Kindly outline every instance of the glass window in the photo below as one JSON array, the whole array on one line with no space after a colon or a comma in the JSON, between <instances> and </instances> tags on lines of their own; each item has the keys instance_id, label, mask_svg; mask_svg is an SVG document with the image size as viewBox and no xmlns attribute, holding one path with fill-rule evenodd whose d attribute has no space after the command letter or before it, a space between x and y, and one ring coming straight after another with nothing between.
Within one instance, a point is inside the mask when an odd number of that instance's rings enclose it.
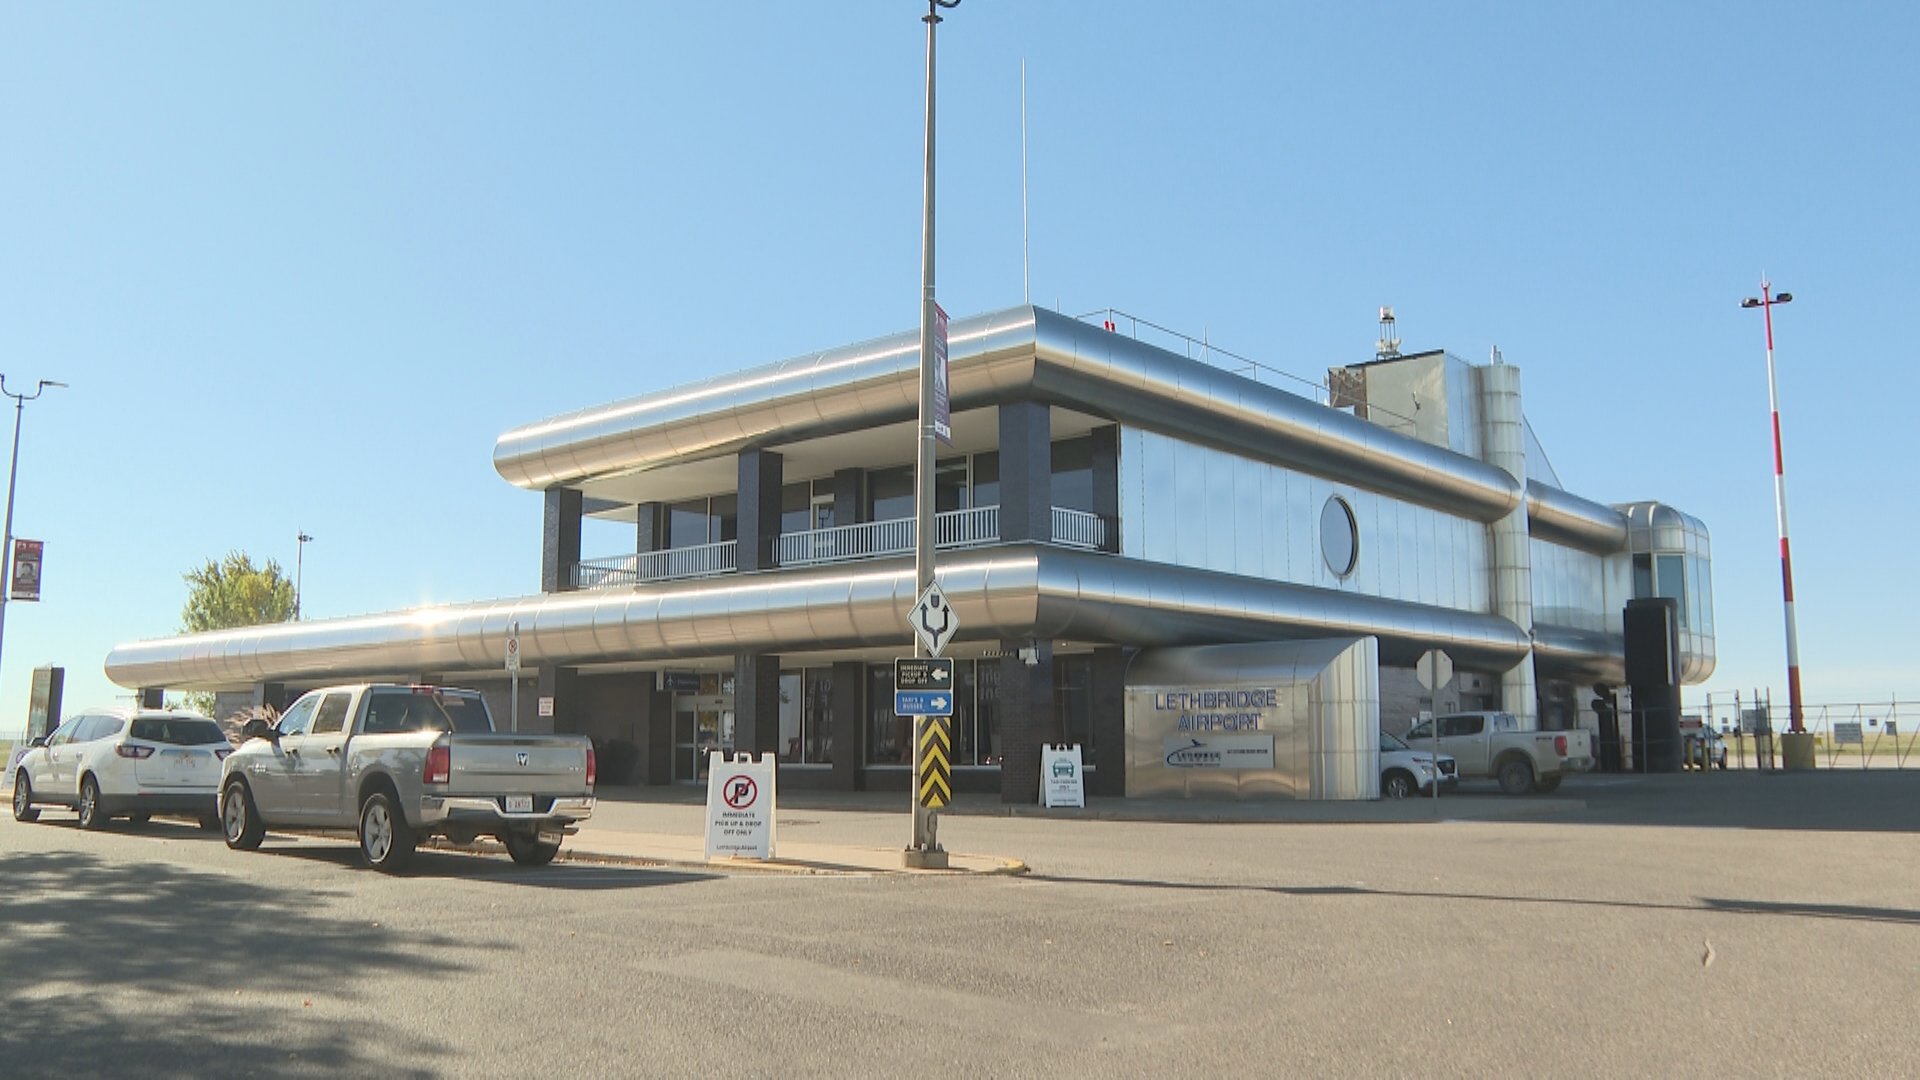
<instances>
[{"instance_id":1,"label":"glass window","mask_svg":"<svg viewBox=\"0 0 1920 1080\"><path fill-rule=\"evenodd\" d=\"M182 717L143 717L133 720L129 734L133 739L170 745L202 745L227 742L226 736L218 725L210 720Z\"/></svg>"},{"instance_id":2,"label":"glass window","mask_svg":"<svg viewBox=\"0 0 1920 1080\"><path fill-rule=\"evenodd\" d=\"M315 721L311 730L315 734L340 732L344 729L347 710L351 695L344 692L328 694L318 708Z\"/></svg>"},{"instance_id":3,"label":"glass window","mask_svg":"<svg viewBox=\"0 0 1920 1080\"><path fill-rule=\"evenodd\" d=\"M1655 557L1657 576L1655 596L1674 598L1677 602L1679 625L1683 631L1689 627L1689 611L1684 569L1685 556L1676 554L1660 554Z\"/></svg>"},{"instance_id":4,"label":"glass window","mask_svg":"<svg viewBox=\"0 0 1920 1080\"><path fill-rule=\"evenodd\" d=\"M492 730L490 716L477 694L465 691L395 689L371 690L362 729L363 734L383 734L416 731L488 732Z\"/></svg>"},{"instance_id":5,"label":"glass window","mask_svg":"<svg viewBox=\"0 0 1920 1080\"><path fill-rule=\"evenodd\" d=\"M1633 555L1633 598L1648 598L1655 595L1653 581L1652 558L1649 554Z\"/></svg>"},{"instance_id":6,"label":"glass window","mask_svg":"<svg viewBox=\"0 0 1920 1080\"><path fill-rule=\"evenodd\" d=\"M812 530L812 485L808 482L785 484L782 489L782 510L780 530L783 535Z\"/></svg>"},{"instance_id":7,"label":"glass window","mask_svg":"<svg viewBox=\"0 0 1920 1080\"><path fill-rule=\"evenodd\" d=\"M276 727L282 735L304 734L310 727L314 711L318 703L318 697L310 695L301 699L283 715Z\"/></svg>"},{"instance_id":8,"label":"glass window","mask_svg":"<svg viewBox=\"0 0 1920 1080\"><path fill-rule=\"evenodd\" d=\"M1352 509L1343 498L1335 496L1328 499L1323 507L1320 523L1320 538L1323 556L1327 566L1337 577L1344 578L1352 573L1357 562L1358 548L1357 528Z\"/></svg>"},{"instance_id":9,"label":"glass window","mask_svg":"<svg viewBox=\"0 0 1920 1080\"><path fill-rule=\"evenodd\" d=\"M1440 717L1440 734L1441 738L1473 736L1482 734L1485 728L1485 717L1478 715L1457 715Z\"/></svg>"},{"instance_id":10,"label":"glass window","mask_svg":"<svg viewBox=\"0 0 1920 1080\"><path fill-rule=\"evenodd\" d=\"M915 499L913 466L902 466L895 468L876 470L869 474L867 488L867 521L881 521L912 519L915 515Z\"/></svg>"},{"instance_id":11,"label":"glass window","mask_svg":"<svg viewBox=\"0 0 1920 1080\"><path fill-rule=\"evenodd\" d=\"M1052 505L1090 513L1094 512L1092 462L1093 441L1090 435L1053 443L1051 449L1052 469L1051 490Z\"/></svg>"},{"instance_id":12,"label":"glass window","mask_svg":"<svg viewBox=\"0 0 1920 1080\"><path fill-rule=\"evenodd\" d=\"M979 507L1000 505L999 461L997 452L988 452L975 455L973 459L971 505Z\"/></svg>"},{"instance_id":13,"label":"glass window","mask_svg":"<svg viewBox=\"0 0 1920 1080\"><path fill-rule=\"evenodd\" d=\"M985 660L965 665L973 674L973 718L971 736L970 757L957 758L961 763L990 766L1000 765L1002 750L998 736L999 718L998 690L1000 671L999 660Z\"/></svg>"},{"instance_id":14,"label":"glass window","mask_svg":"<svg viewBox=\"0 0 1920 1080\"><path fill-rule=\"evenodd\" d=\"M675 549L697 546L707 543L709 529L707 500L700 499L672 504L668 507L668 547Z\"/></svg>"},{"instance_id":15,"label":"glass window","mask_svg":"<svg viewBox=\"0 0 1920 1080\"><path fill-rule=\"evenodd\" d=\"M910 719L893 715L893 674L891 665L869 665L867 761L871 765L897 765L910 764L904 752L910 740Z\"/></svg>"},{"instance_id":16,"label":"glass window","mask_svg":"<svg viewBox=\"0 0 1920 1080\"><path fill-rule=\"evenodd\" d=\"M737 495L715 496L711 501L711 526L708 543L737 540Z\"/></svg>"},{"instance_id":17,"label":"glass window","mask_svg":"<svg viewBox=\"0 0 1920 1080\"><path fill-rule=\"evenodd\" d=\"M832 667L808 668L805 673L806 698L803 719L804 729L803 760L810 763L830 764L833 760L832 731Z\"/></svg>"},{"instance_id":18,"label":"glass window","mask_svg":"<svg viewBox=\"0 0 1920 1080\"><path fill-rule=\"evenodd\" d=\"M802 691L804 672L797 670L782 671L779 680L778 709L779 734L778 739L778 760L785 763L796 763L802 761L802 718L805 704Z\"/></svg>"},{"instance_id":19,"label":"glass window","mask_svg":"<svg viewBox=\"0 0 1920 1080\"><path fill-rule=\"evenodd\" d=\"M52 746L62 745L74 741L74 736L82 722L89 718L83 716L71 718L59 725L48 737L47 745Z\"/></svg>"},{"instance_id":20,"label":"glass window","mask_svg":"<svg viewBox=\"0 0 1920 1080\"><path fill-rule=\"evenodd\" d=\"M1082 747L1084 765L1092 766L1098 763L1092 728L1092 661L1088 656L1056 657L1054 662L1055 698L1060 727L1065 742L1069 745L1077 744Z\"/></svg>"},{"instance_id":21,"label":"glass window","mask_svg":"<svg viewBox=\"0 0 1920 1080\"><path fill-rule=\"evenodd\" d=\"M969 508L968 465L965 457L937 461L935 472L935 512L947 512Z\"/></svg>"}]
</instances>

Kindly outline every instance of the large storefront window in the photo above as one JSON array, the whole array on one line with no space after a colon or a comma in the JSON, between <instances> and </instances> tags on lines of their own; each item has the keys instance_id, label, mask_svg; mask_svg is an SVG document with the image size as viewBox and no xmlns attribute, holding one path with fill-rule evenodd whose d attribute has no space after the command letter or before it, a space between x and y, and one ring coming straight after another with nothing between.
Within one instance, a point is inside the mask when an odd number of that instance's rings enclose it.
<instances>
[{"instance_id":1,"label":"large storefront window","mask_svg":"<svg viewBox=\"0 0 1920 1080\"><path fill-rule=\"evenodd\" d=\"M832 668L787 669L781 673L779 699L779 761L788 764L830 764L832 760L831 718Z\"/></svg>"},{"instance_id":2,"label":"large storefront window","mask_svg":"<svg viewBox=\"0 0 1920 1080\"><path fill-rule=\"evenodd\" d=\"M737 496L730 494L670 504L668 508L668 548L677 549L737 539Z\"/></svg>"},{"instance_id":3,"label":"large storefront window","mask_svg":"<svg viewBox=\"0 0 1920 1080\"><path fill-rule=\"evenodd\" d=\"M1092 659L1086 656L1055 657L1054 666L1055 703L1062 735L1066 745L1079 744L1082 748L1084 765L1092 766L1098 763L1093 736Z\"/></svg>"},{"instance_id":4,"label":"large storefront window","mask_svg":"<svg viewBox=\"0 0 1920 1080\"><path fill-rule=\"evenodd\" d=\"M1093 441L1091 435L1052 443L1051 451L1051 501L1054 506L1091 513L1095 512L1092 469L1093 455Z\"/></svg>"},{"instance_id":5,"label":"large storefront window","mask_svg":"<svg viewBox=\"0 0 1920 1080\"><path fill-rule=\"evenodd\" d=\"M893 714L894 694L892 665L868 665L869 686L867 695L868 715L867 765L907 765L911 762L905 753L911 738L911 721Z\"/></svg>"}]
</instances>

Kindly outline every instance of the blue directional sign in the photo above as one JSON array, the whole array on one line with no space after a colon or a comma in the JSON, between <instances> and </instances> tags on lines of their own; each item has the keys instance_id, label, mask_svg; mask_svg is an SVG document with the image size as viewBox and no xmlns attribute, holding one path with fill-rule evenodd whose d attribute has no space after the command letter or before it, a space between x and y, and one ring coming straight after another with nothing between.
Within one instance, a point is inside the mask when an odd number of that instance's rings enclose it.
<instances>
[{"instance_id":1,"label":"blue directional sign","mask_svg":"<svg viewBox=\"0 0 1920 1080\"><path fill-rule=\"evenodd\" d=\"M954 697L950 691L904 690L895 690L895 714L899 716L952 716Z\"/></svg>"}]
</instances>

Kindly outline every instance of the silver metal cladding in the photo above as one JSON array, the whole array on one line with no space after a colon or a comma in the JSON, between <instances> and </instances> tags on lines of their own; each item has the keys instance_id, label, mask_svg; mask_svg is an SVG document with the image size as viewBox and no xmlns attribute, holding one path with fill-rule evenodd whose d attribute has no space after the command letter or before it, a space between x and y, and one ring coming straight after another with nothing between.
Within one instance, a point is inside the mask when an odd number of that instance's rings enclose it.
<instances>
[{"instance_id":1,"label":"silver metal cladding","mask_svg":"<svg viewBox=\"0 0 1920 1080\"><path fill-rule=\"evenodd\" d=\"M1628 518L1622 511L1574 495L1559 488L1536 481L1528 481L1527 488L1528 524L1531 535L1578 548L1599 555L1608 555L1625 550L1628 542Z\"/></svg>"},{"instance_id":2,"label":"silver metal cladding","mask_svg":"<svg viewBox=\"0 0 1920 1080\"><path fill-rule=\"evenodd\" d=\"M956 321L950 326L950 391L955 412L1023 399L1040 400L1216 446L1486 521L1502 517L1523 499L1519 485L1504 473L1472 458L1400 435L1299 396L1044 309L1023 306ZM917 336L908 332L551 418L507 432L495 443L494 464L503 479L532 490L911 420L917 404Z\"/></svg>"},{"instance_id":3,"label":"silver metal cladding","mask_svg":"<svg viewBox=\"0 0 1920 1080\"><path fill-rule=\"evenodd\" d=\"M106 659L106 675L120 685L196 689L229 688L308 675L492 671L504 656L501 623L518 620L526 664L679 659L753 651L857 649L898 645L905 616L915 599L911 562L891 560L621 589L543 595L505 601L181 636L117 646ZM1501 618L1036 545L1011 545L953 555L940 566L940 581L963 625L965 642L1032 638L1137 645L1166 645L1345 635L1375 635L1388 662L1408 663L1429 645L1443 640L1459 661L1492 671L1512 665L1527 653L1527 637Z\"/></svg>"}]
</instances>

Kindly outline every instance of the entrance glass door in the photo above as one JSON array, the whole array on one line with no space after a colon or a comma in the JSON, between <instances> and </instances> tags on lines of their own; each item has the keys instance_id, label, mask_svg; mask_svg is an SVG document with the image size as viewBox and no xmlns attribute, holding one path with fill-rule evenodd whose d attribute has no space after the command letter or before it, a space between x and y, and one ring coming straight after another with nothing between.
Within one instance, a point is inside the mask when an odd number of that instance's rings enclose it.
<instances>
[{"instance_id":1,"label":"entrance glass door","mask_svg":"<svg viewBox=\"0 0 1920 1080\"><path fill-rule=\"evenodd\" d=\"M704 783L708 772L709 754L716 749L728 754L733 753L734 713L732 695L714 694L681 694L674 697L674 722L673 781L677 783Z\"/></svg>"}]
</instances>

